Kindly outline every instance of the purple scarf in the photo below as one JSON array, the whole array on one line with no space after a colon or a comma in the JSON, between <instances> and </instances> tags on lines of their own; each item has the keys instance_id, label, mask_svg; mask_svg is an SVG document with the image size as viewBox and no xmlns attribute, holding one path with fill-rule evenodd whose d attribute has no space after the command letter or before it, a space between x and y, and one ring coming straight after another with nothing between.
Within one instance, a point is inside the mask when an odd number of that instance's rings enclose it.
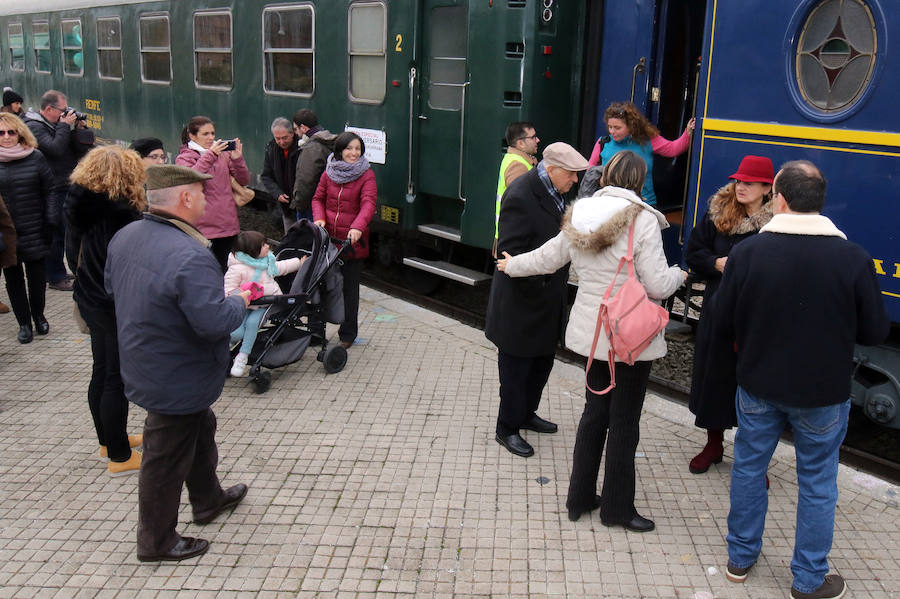
<instances>
[{"instance_id":1,"label":"purple scarf","mask_svg":"<svg viewBox=\"0 0 900 599\"><path fill-rule=\"evenodd\" d=\"M370 168L369 161L362 155L355 163L348 163L342 160L335 160L333 154L327 157L325 172L332 181L338 184L344 184L356 180L366 172Z\"/></svg>"},{"instance_id":2,"label":"purple scarf","mask_svg":"<svg viewBox=\"0 0 900 599\"><path fill-rule=\"evenodd\" d=\"M0 162L9 162L22 159L30 155L35 149L21 144L19 144L11 148L0 147Z\"/></svg>"}]
</instances>

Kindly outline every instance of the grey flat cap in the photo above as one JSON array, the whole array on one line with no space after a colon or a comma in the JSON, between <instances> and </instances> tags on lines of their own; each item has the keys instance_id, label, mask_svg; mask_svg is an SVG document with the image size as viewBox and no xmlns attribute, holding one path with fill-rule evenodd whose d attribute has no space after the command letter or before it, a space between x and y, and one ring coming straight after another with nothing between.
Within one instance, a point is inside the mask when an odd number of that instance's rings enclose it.
<instances>
[{"instance_id":1,"label":"grey flat cap","mask_svg":"<svg viewBox=\"0 0 900 599\"><path fill-rule=\"evenodd\" d=\"M561 142L556 142L547 146L544 150L542 156L545 166L555 166L563 168L570 171L584 171L589 167L588 162L580 153L567 143Z\"/></svg>"},{"instance_id":2,"label":"grey flat cap","mask_svg":"<svg viewBox=\"0 0 900 599\"><path fill-rule=\"evenodd\" d=\"M154 190L191 184L191 183L202 182L213 178L212 175L204 174L187 167L178 165L155 165L147 168L147 190Z\"/></svg>"}]
</instances>

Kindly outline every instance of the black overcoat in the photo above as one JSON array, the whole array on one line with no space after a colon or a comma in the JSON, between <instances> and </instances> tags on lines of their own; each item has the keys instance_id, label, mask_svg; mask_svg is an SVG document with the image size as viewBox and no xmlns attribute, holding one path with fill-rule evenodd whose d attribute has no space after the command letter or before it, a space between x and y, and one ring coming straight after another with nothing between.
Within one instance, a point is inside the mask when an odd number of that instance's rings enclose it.
<instances>
[{"instance_id":1,"label":"black overcoat","mask_svg":"<svg viewBox=\"0 0 900 599\"><path fill-rule=\"evenodd\" d=\"M39 150L35 150L26 157L8 162L0 162L0 196L4 201L16 230L17 238L16 254L19 261L27 262L41 260L48 254L49 245L50 225L56 224L53 217L58 213L58 208L52 204L54 200L51 190L53 174L47 161Z\"/></svg>"},{"instance_id":2,"label":"black overcoat","mask_svg":"<svg viewBox=\"0 0 900 599\"><path fill-rule=\"evenodd\" d=\"M712 334L712 314L715 309L715 293L721 281L722 275L715 267L716 258L727 256L736 244L756 234L756 230L744 233L730 234L718 231L707 211L697 227L692 230L685 253L685 261L694 273L705 280L704 302L695 338L695 349L689 409L696 416L695 425L702 428L719 430L738 426L735 407L736 377L736 355L733 347L723 346Z\"/></svg>"},{"instance_id":3,"label":"black overcoat","mask_svg":"<svg viewBox=\"0 0 900 599\"><path fill-rule=\"evenodd\" d=\"M487 309L485 334L502 352L519 357L534 357L553 354L563 337L566 325L568 265L551 274L519 278L512 278L499 270L494 273ZM502 198L499 219L498 255L505 251L513 256L536 249L559 233L562 215L555 200L547 190L538 176L538 169L534 168L511 183Z\"/></svg>"}]
</instances>

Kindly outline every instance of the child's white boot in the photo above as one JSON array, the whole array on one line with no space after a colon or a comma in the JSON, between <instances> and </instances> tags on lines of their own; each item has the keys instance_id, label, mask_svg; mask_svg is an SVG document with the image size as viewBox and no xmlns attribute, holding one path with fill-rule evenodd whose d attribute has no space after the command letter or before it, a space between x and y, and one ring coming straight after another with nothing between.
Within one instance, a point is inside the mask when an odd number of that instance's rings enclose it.
<instances>
[{"instance_id":1,"label":"child's white boot","mask_svg":"<svg viewBox=\"0 0 900 599\"><path fill-rule=\"evenodd\" d=\"M232 377L241 377L245 376L245 369L247 365L248 359L248 354L242 352L237 354L234 360L230 373Z\"/></svg>"}]
</instances>

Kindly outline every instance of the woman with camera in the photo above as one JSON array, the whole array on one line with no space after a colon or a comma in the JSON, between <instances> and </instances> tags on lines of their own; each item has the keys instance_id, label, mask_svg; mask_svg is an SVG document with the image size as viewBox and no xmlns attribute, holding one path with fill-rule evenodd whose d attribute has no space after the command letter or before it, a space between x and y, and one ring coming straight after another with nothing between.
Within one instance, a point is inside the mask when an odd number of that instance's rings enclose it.
<instances>
[{"instance_id":1,"label":"woman with camera","mask_svg":"<svg viewBox=\"0 0 900 599\"><path fill-rule=\"evenodd\" d=\"M249 184L249 171L242 154L242 145L240 139L228 140L217 139L213 122L206 116L194 116L182 131L182 146L174 164L190 167L202 173L212 175L204 184L206 208L196 226L204 236L212 242L211 250L220 264L224 275L227 265L227 258L236 237L240 230L236 206L231 183L231 176L242 185Z\"/></svg>"},{"instance_id":2,"label":"woman with camera","mask_svg":"<svg viewBox=\"0 0 900 599\"><path fill-rule=\"evenodd\" d=\"M15 227L16 240L8 243L15 243L15 262L10 265L4 264L6 286L12 308L19 326L17 340L23 344L31 342L35 331L40 335L47 335L50 326L44 316L46 285L44 259L48 255L53 226L59 225L52 220L58 212L51 206L53 174L47 160L37 148L37 140L24 122L13 113L0 113L0 195L5 203Z\"/></svg>"}]
</instances>

